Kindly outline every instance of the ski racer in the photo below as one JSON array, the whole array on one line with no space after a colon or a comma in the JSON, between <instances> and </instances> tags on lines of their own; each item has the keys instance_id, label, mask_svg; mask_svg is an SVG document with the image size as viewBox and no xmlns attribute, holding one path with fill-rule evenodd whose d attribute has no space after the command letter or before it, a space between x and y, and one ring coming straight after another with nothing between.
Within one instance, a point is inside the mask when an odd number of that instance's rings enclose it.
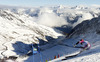
<instances>
[{"instance_id":1,"label":"ski racer","mask_svg":"<svg viewBox=\"0 0 100 62\"><path fill-rule=\"evenodd\" d=\"M74 46L75 48L77 44L81 44L82 48L81 46L82 50L80 52L80 53L84 51L85 50L89 50L91 46L89 42L88 41L84 41L82 38L81 40L77 42Z\"/></svg>"}]
</instances>

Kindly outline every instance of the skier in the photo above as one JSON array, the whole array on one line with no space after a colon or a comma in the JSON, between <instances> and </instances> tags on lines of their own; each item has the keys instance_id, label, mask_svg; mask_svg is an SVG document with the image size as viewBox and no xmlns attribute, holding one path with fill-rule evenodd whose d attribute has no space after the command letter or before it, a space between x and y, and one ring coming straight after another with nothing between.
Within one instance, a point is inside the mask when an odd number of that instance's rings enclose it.
<instances>
[{"instance_id":1,"label":"skier","mask_svg":"<svg viewBox=\"0 0 100 62\"><path fill-rule=\"evenodd\" d=\"M69 57L69 59L74 57L78 55L85 50L89 50L91 46L89 42L88 41L84 41L82 38L81 40L77 42L74 46L74 47L78 48L82 48L82 50L78 53L74 55L68 56L67 56L63 59L62 58L62 62L64 60L67 60ZM79 43L81 46L82 47L76 47Z\"/></svg>"},{"instance_id":2,"label":"skier","mask_svg":"<svg viewBox=\"0 0 100 62\"><path fill-rule=\"evenodd\" d=\"M89 50L91 46L89 42L88 41L84 41L82 38L81 40L77 42L74 46L74 47L78 44L80 43L82 46L82 51L81 49L80 53L84 51L85 50Z\"/></svg>"}]
</instances>

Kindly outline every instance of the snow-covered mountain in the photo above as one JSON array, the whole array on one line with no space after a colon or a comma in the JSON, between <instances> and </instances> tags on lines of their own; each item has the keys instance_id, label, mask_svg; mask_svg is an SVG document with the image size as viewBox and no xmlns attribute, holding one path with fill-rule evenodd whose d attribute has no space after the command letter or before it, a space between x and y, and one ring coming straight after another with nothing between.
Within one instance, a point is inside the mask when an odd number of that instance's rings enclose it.
<instances>
[{"instance_id":1,"label":"snow-covered mountain","mask_svg":"<svg viewBox=\"0 0 100 62\"><path fill-rule=\"evenodd\" d=\"M21 15L14 13L9 10L0 10L0 21L1 27L0 25L1 31L1 33L4 38L7 38L7 36L9 40L11 40L10 37L13 39L16 39L22 37L20 38L27 39L27 40L23 40L25 41L34 41L36 40L33 40L36 36L41 38L44 39L45 39L45 35L46 36L56 37L60 35L61 34L58 34L51 28L41 25L39 25L33 21L33 18L25 14ZM30 35L31 40L28 40L29 39L26 37L29 37ZM53 34L54 33L56 34Z\"/></svg>"},{"instance_id":2,"label":"snow-covered mountain","mask_svg":"<svg viewBox=\"0 0 100 62\"><path fill-rule=\"evenodd\" d=\"M0 38L1 36L0 41L0 47L1 45L0 51L1 55L0 53L0 58L2 58L6 56L8 57L10 56L14 56L12 55L16 56L18 54L15 52L14 53L14 49L15 51L17 51L19 50L20 52L19 53L23 52L21 51L26 51L25 50L24 48L28 48L27 47L25 44L39 43L38 39L37 38L44 40L44 42L40 42L41 44L41 45L47 42L51 42L47 40L50 40L50 38L55 38L55 39L59 37L60 36L64 36L60 33L61 32L57 30L49 27L38 24L32 20L34 20L34 19L28 15L26 14L21 14L20 12L20 14L12 12L10 9L0 9ZM19 45L21 46L20 50L19 48L16 50L15 50L15 48L14 47L16 42L23 42L23 44L19 43L18 45L17 43L17 47ZM48 37L49 39L46 38ZM24 50L21 50L23 49L24 49Z\"/></svg>"},{"instance_id":3,"label":"snow-covered mountain","mask_svg":"<svg viewBox=\"0 0 100 62\"><path fill-rule=\"evenodd\" d=\"M79 24L75 27L74 27L72 31L74 31L71 33L73 34L69 36L81 36L82 34L86 35L84 34L91 34L95 33L95 34L99 35L100 31L99 27L100 29L100 16L95 18L94 18L90 20L86 20Z\"/></svg>"},{"instance_id":4,"label":"snow-covered mountain","mask_svg":"<svg viewBox=\"0 0 100 62\"><path fill-rule=\"evenodd\" d=\"M81 6L67 6L59 5L61 6L56 6L50 7L52 6L48 7L40 7L28 8L24 8L20 7L22 8L18 7L20 8L16 7L16 8L13 7L9 9L9 6L8 9L8 10L12 12L20 15L24 14L25 16L25 14L33 18L33 22L34 21L41 24L52 27L59 27L63 25L66 25L73 24L73 26L75 26L79 23L80 23L84 20L93 19L91 18L98 17L98 16L100 12L100 8L99 10L100 7L92 7L80 5ZM3 9L7 9L8 8L3 8ZM62 19L62 23L61 21ZM76 22L78 23L75 23Z\"/></svg>"}]
</instances>

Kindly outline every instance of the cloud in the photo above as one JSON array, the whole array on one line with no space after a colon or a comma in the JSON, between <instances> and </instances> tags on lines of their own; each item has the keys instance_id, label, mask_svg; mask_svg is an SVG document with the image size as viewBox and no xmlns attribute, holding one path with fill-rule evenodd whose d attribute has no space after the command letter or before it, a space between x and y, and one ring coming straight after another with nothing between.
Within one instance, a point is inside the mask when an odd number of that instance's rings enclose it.
<instances>
[{"instance_id":1,"label":"cloud","mask_svg":"<svg viewBox=\"0 0 100 62\"><path fill-rule=\"evenodd\" d=\"M49 9L42 10L44 9L40 10L40 12L37 23L51 27L54 27L57 26L55 27L60 26L67 24L68 24L66 20L64 18L57 15L51 10Z\"/></svg>"},{"instance_id":2,"label":"cloud","mask_svg":"<svg viewBox=\"0 0 100 62\"><path fill-rule=\"evenodd\" d=\"M100 5L94 4L93 4L90 6L96 7L100 7Z\"/></svg>"}]
</instances>

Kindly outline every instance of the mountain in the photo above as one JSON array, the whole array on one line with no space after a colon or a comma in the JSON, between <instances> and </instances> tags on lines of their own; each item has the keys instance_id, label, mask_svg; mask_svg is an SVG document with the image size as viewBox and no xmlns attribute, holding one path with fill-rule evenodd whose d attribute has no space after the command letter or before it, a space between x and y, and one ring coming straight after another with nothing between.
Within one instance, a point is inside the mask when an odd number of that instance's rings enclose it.
<instances>
[{"instance_id":1,"label":"mountain","mask_svg":"<svg viewBox=\"0 0 100 62\"><path fill-rule=\"evenodd\" d=\"M32 20L34 20L34 19L28 15L26 14L21 14L20 12L20 14L12 12L10 9L0 9L0 38L1 36L0 40L0 44L1 48L0 49L0 54L1 52L0 57L1 59L5 57L6 55L6 57L13 56L18 56L23 54L21 53L22 51L25 55L27 51L28 52L30 48L28 45L35 43L40 43L40 45L42 45L48 42L51 42L47 40L50 40L55 39L59 37L59 36L63 37L63 36L60 31L49 27L38 24ZM41 41L38 41L38 39L41 39ZM12 53L13 54L8 54L8 53Z\"/></svg>"},{"instance_id":2,"label":"mountain","mask_svg":"<svg viewBox=\"0 0 100 62\"><path fill-rule=\"evenodd\" d=\"M13 40L17 38L21 38L19 37L23 38L22 37L24 38L24 36L26 40L27 39L26 41L35 41L34 39L36 36L41 38L45 39L45 35L46 36L56 37L60 35L60 34L55 32L54 29L41 25L39 25L33 21L31 20L33 20L32 17L29 16L25 14L22 15L14 13L9 10L0 10L0 21L1 27L0 25L1 31L1 33L4 38L7 38L11 41L13 38ZM28 40L28 38L27 37L30 36L31 40ZM12 39L10 39L11 37ZM2 41L4 41L3 39Z\"/></svg>"},{"instance_id":3,"label":"mountain","mask_svg":"<svg viewBox=\"0 0 100 62\"><path fill-rule=\"evenodd\" d=\"M84 35L91 34L95 34L99 35L100 33L100 29L99 31L100 25L100 16L95 18L94 18L90 20L86 20L79 24L75 27L74 27L72 31L73 31L71 36L81 36L83 33Z\"/></svg>"}]
</instances>

